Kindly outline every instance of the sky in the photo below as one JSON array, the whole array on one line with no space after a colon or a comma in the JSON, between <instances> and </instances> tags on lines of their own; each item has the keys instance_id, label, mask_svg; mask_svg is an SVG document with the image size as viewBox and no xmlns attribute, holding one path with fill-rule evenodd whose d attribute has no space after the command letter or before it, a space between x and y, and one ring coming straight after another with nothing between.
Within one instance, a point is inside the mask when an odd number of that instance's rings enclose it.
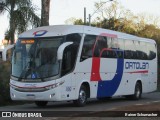
<instances>
[{"instance_id":1,"label":"sky","mask_svg":"<svg viewBox=\"0 0 160 120\"><path fill-rule=\"evenodd\" d=\"M102 1L105 2L110 0L51 0L50 7L50 25L65 24L65 21L70 18L72 17L76 18L80 18L83 19L84 13L84 7L86 7L87 15L90 14L94 13L95 9L96 10L93 3ZM128 9L135 14L142 13L152 14L152 15L160 17L160 0L116 0L126 9ZM1 41L4 37L4 34L8 27L9 19L8 13L6 12L5 14L1 14L0 17L0 39ZM37 13L40 17L41 1L42 0L32 0L34 5L35 5L39 8L39 12L38 10ZM110 2L105 3L110 6L111 2ZM97 14L94 14L93 17L96 17Z\"/></svg>"}]
</instances>

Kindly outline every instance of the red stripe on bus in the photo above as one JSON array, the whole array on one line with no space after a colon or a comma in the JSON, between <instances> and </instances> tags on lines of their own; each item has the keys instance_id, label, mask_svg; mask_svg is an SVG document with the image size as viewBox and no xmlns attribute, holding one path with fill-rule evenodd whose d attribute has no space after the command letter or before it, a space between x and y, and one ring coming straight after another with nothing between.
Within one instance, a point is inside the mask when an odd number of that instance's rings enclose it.
<instances>
[{"instance_id":1,"label":"red stripe on bus","mask_svg":"<svg viewBox=\"0 0 160 120\"><path fill-rule=\"evenodd\" d=\"M148 73L148 70L144 70L142 71L138 71L128 72L126 72L131 74L134 73Z\"/></svg>"}]
</instances>

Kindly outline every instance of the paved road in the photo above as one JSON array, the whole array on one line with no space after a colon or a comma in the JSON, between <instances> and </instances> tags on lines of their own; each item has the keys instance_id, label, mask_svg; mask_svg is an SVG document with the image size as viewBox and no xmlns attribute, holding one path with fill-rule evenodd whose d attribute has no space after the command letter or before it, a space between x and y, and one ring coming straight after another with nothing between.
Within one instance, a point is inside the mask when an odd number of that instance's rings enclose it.
<instances>
[{"instance_id":1,"label":"paved road","mask_svg":"<svg viewBox=\"0 0 160 120\"><path fill-rule=\"evenodd\" d=\"M151 103L160 102L160 92L153 92L155 93L143 94L142 100L136 101L127 100L121 97L111 99L106 101L90 100L85 107L76 107L71 103L73 102L58 102L52 103L54 102L49 103L45 108L39 108L34 104L29 104L10 106L0 107L0 112L9 111L16 112L20 113L18 112L40 112L40 114L43 110L45 113L49 113L49 115L44 116L42 112L42 118L26 118L26 120L58 120L64 120L62 119L69 120L74 120L72 119L79 120L84 120L82 119L89 120L104 120L107 118L103 117L94 116L92 117L88 117L84 118L84 113L81 112L85 112L88 116L88 113L92 113L92 116L94 112L110 110L114 110L114 109L126 106L135 105L143 105ZM123 117L117 118L108 118L112 120L118 119L122 120L124 119ZM20 119L21 120L23 118L12 117L11 120L16 120ZM151 118L145 117L144 120L152 120L152 116ZM126 120L131 120L132 118L133 117L127 119L127 117L125 117ZM157 120L160 118L156 117L155 120ZM7 118L3 118L4 120L8 120ZM139 120L137 117L135 118L138 120ZM142 120L142 119L140 116L140 120ZM80 118L79 116L80 113ZM151 109L150 111L152 111ZM67 119L66 117L67 115ZM1 117L0 119L2 119ZM23 119L25 119L24 117ZM135 119L134 117L133 119Z\"/></svg>"},{"instance_id":2,"label":"paved road","mask_svg":"<svg viewBox=\"0 0 160 120\"><path fill-rule=\"evenodd\" d=\"M153 93L143 94L142 99L138 100L139 101L126 100L126 99L121 97L113 98L109 100L105 101L99 101L94 99L89 101L85 107L76 107L71 103L73 102L51 102L44 108L40 108L38 107L34 104L28 104L20 105L10 106L0 107L0 111L102 111L111 110L119 107L132 105L136 105L147 104L153 102L160 102L160 92L155 92Z\"/></svg>"}]
</instances>

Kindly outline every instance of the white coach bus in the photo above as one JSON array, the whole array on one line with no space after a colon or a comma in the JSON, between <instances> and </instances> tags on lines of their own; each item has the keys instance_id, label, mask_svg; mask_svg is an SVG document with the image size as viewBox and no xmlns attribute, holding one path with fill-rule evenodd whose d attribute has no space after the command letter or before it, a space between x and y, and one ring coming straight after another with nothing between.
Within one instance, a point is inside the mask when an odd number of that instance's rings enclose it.
<instances>
[{"instance_id":1,"label":"white coach bus","mask_svg":"<svg viewBox=\"0 0 160 120\"><path fill-rule=\"evenodd\" d=\"M23 33L20 35L15 47L12 58L12 70L10 82L10 93L12 100L35 101L37 106L45 106L50 101L69 101L73 100L74 103L79 106L83 106L86 104L87 98L93 98L102 99L115 96L123 96L137 100L141 98L141 94L151 92L157 90L157 46L154 40L139 37L123 33L110 30L86 26L74 25L58 25L54 26L49 26L36 28Z\"/></svg>"}]
</instances>

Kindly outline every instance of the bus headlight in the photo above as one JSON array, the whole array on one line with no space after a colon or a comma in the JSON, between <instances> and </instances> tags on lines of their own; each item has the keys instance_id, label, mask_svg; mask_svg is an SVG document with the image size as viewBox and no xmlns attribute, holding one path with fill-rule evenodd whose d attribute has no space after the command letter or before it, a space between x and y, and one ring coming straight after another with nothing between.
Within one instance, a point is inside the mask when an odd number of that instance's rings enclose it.
<instances>
[{"instance_id":1,"label":"bus headlight","mask_svg":"<svg viewBox=\"0 0 160 120\"><path fill-rule=\"evenodd\" d=\"M63 84L65 82L63 81L58 83L57 83L47 86L44 87L48 90L49 90L53 89Z\"/></svg>"},{"instance_id":2,"label":"bus headlight","mask_svg":"<svg viewBox=\"0 0 160 120\"><path fill-rule=\"evenodd\" d=\"M58 84L54 84L52 85L44 87L48 90L52 89L58 86L56 85Z\"/></svg>"}]
</instances>

